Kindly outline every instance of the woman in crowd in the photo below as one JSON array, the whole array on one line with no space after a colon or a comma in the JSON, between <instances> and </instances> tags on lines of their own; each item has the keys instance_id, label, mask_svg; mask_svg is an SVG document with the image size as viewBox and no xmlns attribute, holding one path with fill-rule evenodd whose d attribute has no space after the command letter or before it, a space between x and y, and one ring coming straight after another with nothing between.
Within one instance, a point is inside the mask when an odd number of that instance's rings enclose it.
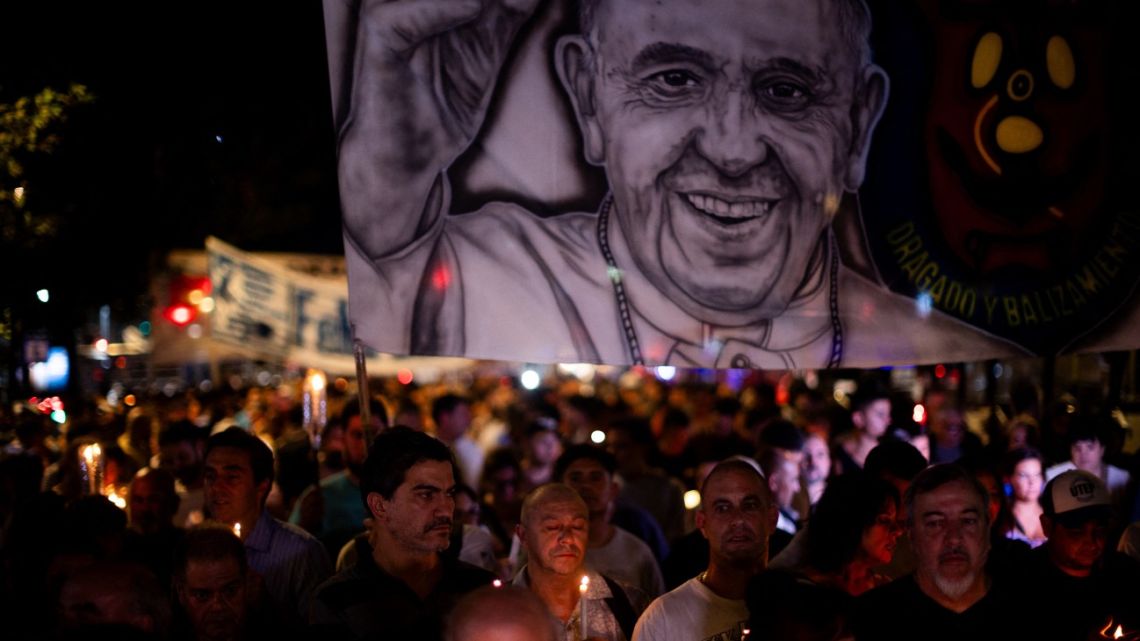
<instances>
[{"instance_id":1,"label":"woman in crowd","mask_svg":"<svg viewBox=\"0 0 1140 641\"><path fill-rule=\"evenodd\" d=\"M897 518L901 507L898 492L892 485L861 473L853 473L832 478L817 505L806 532L804 561L797 571L810 581L839 589L854 597L887 582L887 578L875 572L876 567L891 563L900 531Z\"/></svg>"},{"instance_id":2,"label":"woman in crowd","mask_svg":"<svg viewBox=\"0 0 1140 641\"><path fill-rule=\"evenodd\" d=\"M1011 499L1008 511L999 521L998 526L1004 536L1011 539L1023 541L1035 548L1045 542L1046 538L1040 520L1042 509L1038 501L1044 484L1043 462L1041 454L1036 450L1028 448L1021 448L1011 452L1008 458L1006 468L1006 482L1011 490Z\"/></svg>"}]
</instances>

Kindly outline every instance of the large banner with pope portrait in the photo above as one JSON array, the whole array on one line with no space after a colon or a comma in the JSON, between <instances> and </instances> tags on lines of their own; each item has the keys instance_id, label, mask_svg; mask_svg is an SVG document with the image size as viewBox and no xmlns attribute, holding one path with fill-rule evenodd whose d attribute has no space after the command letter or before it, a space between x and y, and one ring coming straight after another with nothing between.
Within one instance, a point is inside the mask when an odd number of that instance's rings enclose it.
<instances>
[{"instance_id":1,"label":"large banner with pope portrait","mask_svg":"<svg viewBox=\"0 0 1140 641\"><path fill-rule=\"evenodd\" d=\"M530 361L775 369L885 366L1140 347L1136 286L1140 271L1140 216L1126 191L1137 183L1130 87L1138 74L1125 33L1137 10L1130 3L1086 0L324 0L349 288L349 318L354 336L379 352Z\"/></svg>"}]
</instances>

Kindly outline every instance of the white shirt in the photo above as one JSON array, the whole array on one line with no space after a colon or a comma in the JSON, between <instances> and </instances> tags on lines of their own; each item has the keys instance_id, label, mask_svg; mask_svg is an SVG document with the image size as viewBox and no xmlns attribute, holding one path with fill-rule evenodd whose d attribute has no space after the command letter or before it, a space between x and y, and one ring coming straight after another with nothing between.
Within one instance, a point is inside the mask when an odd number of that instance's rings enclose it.
<instances>
[{"instance_id":1,"label":"white shirt","mask_svg":"<svg viewBox=\"0 0 1140 641\"><path fill-rule=\"evenodd\" d=\"M1115 505L1121 505L1124 501L1124 496L1130 480L1130 475L1127 471L1115 466L1105 463L1105 477L1101 478L1109 491ZM1064 472L1077 469L1075 464L1071 460L1046 468L1045 477L1047 482Z\"/></svg>"},{"instance_id":2,"label":"white shirt","mask_svg":"<svg viewBox=\"0 0 1140 641\"><path fill-rule=\"evenodd\" d=\"M640 539L619 527L615 527L615 534L605 546L588 548L585 557L585 564L592 569L619 581L635 586L652 598L662 594L664 590L664 582L661 572L650 548Z\"/></svg>"},{"instance_id":3,"label":"white shirt","mask_svg":"<svg viewBox=\"0 0 1140 641\"><path fill-rule=\"evenodd\" d=\"M466 435L462 435L451 445L463 482L471 488L478 491L484 462L484 452L475 441Z\"/></svg>"},{"instance_id":4,"label":"white shirt","mask_svg":"<svg viewBox=\"0 0 1140 641\"><path fill-rule=\"evenodd\" d=\"M653 601L640 618L634 630L633 641L739 641L747 624L749 613L744 600L727 599L716 594L697 578L693 578L672 591Z\"/></svg>"}]
</instances>

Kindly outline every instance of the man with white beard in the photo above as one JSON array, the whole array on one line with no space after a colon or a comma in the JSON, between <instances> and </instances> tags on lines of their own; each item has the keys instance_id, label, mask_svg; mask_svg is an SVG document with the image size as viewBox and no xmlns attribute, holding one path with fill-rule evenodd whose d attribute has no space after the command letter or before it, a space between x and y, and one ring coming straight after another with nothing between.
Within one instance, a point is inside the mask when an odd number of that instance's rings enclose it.
<instances>
[{"instance_id":1,"label":"man with white beard","mask_svg":"<svg viewBox=\"0 0 1140 641\"><path fill-rule=\"evenodd\" d=\"M923 471L915 478L906 494L910 538L916 559L915 572L869 592L856 601L853 624L856 639L884 641L920 638L932 640L979 640L1016 638L1017 617L1010 616L1014 606L1010 594L999 584L995 585L985 569L989 548L990 523L987 510L988 493L968 471L956 465L935 465Z\"/></svg>"}]
</instances>

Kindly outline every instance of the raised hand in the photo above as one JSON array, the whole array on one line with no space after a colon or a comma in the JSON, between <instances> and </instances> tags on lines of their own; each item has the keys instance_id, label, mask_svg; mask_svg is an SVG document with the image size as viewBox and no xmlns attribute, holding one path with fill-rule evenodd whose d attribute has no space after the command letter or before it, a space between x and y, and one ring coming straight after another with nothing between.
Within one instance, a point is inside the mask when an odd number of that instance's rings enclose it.
<instances>
[{"instance_id":1,"label":"raised hand","mask_svg":"<svg viewBox=\"0 0 1140 641\"><path fill-rule=\"evenodd\" d=\"M426 204L444 170L470 145L485 117L493 87L515 34L533 11L539 0L365 0L361 7L350 112L341 132L340 157L341 191L347 230L370 256L380 255L409 243L430 224L447 204L443 193Z\"/></svg>"}]
</instances>

